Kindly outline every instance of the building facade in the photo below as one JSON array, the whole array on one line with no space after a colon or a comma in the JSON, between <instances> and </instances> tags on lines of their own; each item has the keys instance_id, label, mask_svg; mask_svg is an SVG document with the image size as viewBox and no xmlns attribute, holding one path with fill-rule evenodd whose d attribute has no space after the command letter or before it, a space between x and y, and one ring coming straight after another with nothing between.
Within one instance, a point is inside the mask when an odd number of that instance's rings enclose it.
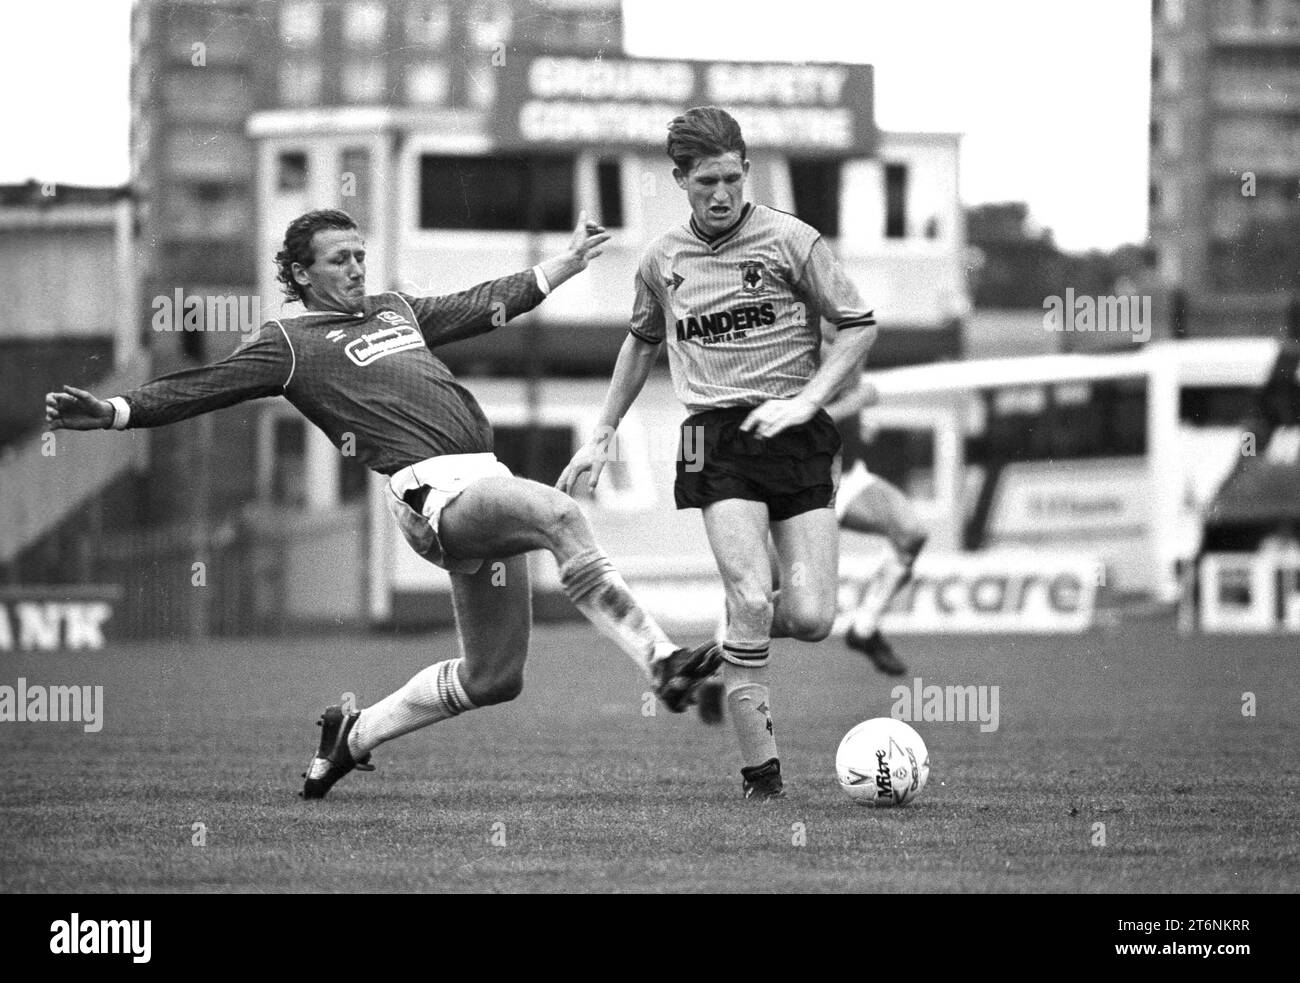
<instances>
[{"instance_id":1,"label":"building facade","mask_svg":"<svg viewBox=\"0 0 1300 983\"><path fill-rule=\"evenodd\" d=\"M606 255L526 320L439 351L458 373L499 376L483 393L497 429L499 454L518 471L551 481L587 425L568 385L546 378L608 375L626 328L633 272L645 242L686 214L661 143L669 119L686 106L707 100L733 108L751 144L750 198L798 214L825 234L877 313L883 332L872 359L878 366L957 357L967 309L963 221L957 190L959 139L955 134L879 133L871 119L871 70L868 66L712 65L624 58L620 4L603 0L139 0L133 15L132 166L140 279L135 323L151 354L154 374L225 355L245 335L204 322L191 331L174 316L182 299L233 300L262 319L296 310L281 294L272 261L288 221L310 208L339 207L353 213L367 234L369 287L445 293L523 267L563 246L581 208L616 233ZM275 549L249 555L265 589L289 615L310 620L365 620L384 608L375 600L392 573L375 543L374 481L280 400L232 407L149 435L150 475L143 508L155 520L189 520L205 544L249 518ZM597 520L642 529L666 504L640 472L592 504ZM654 427L671 417L665 372L647 392ZM695 90L654 89L654 78L679 79L696 78ZM638 130L627 101L644 102Z\"/></svg>"},{"instance_id":2,"label":"building facade","mask_svg":"<svg viewBox=\"0 0 1300 983\"><path fill-rule=\"evenodd\" d=\"M1197 335L1282 335L1297 318L1294 298L1300 287L1300 47L1300 4L1293 0L1228 0L1207 4L1192 0L1154 0L1152 7L1150 158L1150 239L1156 272L1168 295L1163 299L1164 319L1171 331Z\"/></svg>"}]
</instances>

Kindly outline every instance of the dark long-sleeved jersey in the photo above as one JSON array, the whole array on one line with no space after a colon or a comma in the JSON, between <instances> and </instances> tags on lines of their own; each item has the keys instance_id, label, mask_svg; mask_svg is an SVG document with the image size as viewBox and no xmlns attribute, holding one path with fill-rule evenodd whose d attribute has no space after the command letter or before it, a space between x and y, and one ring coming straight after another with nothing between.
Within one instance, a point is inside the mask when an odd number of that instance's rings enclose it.
<instances>
[{"instance_id":1,"label":"dark long-sleeved jersey","mask_svg":"<svg viewBox=\"0 0 1300 983\"><path fill-rule=\"evenodd\" d=\"M258 335L218 362L165 375L121 395L129 406L128 427L157 427L255 398L284 396L340 448L349 435L359 462L386 475L432 456L492 451L492 429L476 400L429 349L482 333L538 305L544 296L531 269L446 296L418 298L395 292L367 296L361 313L321 311L265 322Z\"/></svg>"}]
</instances>

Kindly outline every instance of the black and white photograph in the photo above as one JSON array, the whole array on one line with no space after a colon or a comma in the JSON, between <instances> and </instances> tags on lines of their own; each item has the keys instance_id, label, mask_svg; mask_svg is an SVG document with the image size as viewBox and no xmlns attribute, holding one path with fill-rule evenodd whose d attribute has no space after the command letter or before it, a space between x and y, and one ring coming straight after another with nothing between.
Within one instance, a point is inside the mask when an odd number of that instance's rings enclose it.
<instances>
[{"instance_id":1,"label":"black and white photograph","mask_svg":"<svg viewBox=\"0 0 1300 983\"><path fill-rule=\"evenodd\" d=\"M1236 968L1264 951L1234 897L1295 894L1300 877L1300 0L811 0L725 4L704 0L13 0L0 20L0 747L0 894L47 896L57 913L9 942L49 956L146 964L176 941L147 905L161 895L940 895L1093 897L1090 920L1064 929L1083 959Z\"/></svg>"}]
</instances>

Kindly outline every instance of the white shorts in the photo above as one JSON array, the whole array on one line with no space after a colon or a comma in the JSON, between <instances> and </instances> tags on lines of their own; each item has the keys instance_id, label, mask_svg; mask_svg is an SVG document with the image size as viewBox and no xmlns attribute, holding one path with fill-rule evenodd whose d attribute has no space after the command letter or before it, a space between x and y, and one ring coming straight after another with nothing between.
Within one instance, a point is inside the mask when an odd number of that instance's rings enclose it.
<instances>
[{"instance_id":1,"label":"white shorts","mask_svg":"<svg viewBox=\"0 0 1300 983\"><path fill-rule=\"evenodd\" d=\"M853 500L876 481L877 477L868 470L863 462L859 458L850 470L842 474L838 487L835 503L835 509L837 520L842 522Z\"/></svg>"},{"instance_id":2,"label":"white shorts","mask_svg":"<svg viewBox=\"0 0 1300 983\"><path fill-rule=\"evenodd\" d=\"M389 478L387 504L410 547L430 562L450 572L473 574L482 566L483 559L455 559L447 557L437 533L442 510L473 482L488 477L512 477L510 470L491 453L435 456L399 470ZM420 512L415 511L403 498L407 493L421 487L427 488L428 492Z\"/></svg>"}]
</instances>

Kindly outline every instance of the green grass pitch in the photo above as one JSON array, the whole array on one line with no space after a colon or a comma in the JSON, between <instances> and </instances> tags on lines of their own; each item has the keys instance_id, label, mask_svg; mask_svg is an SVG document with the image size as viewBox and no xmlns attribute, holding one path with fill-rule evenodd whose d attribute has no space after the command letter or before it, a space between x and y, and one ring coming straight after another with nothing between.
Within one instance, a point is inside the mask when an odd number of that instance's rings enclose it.
<instances>
[{"instance_id":1,"label":"green grass pitch","mask_svg":"<svg viewBox=\"0 0 1300 983\"><path fill-rule=\"evenodd\" d=\"M1295 638L1181 638L1164 622L1138 621L1076 637L898 638L898 648L925 684L999 686L999 728L984 734L975 722L918 722L931 754L930 782L918 801L900 810L874 810L854 805L836 786L831 761L841 735L860 719L890 714L892 685L834 639L815 645L779 641L774 647L774 709L788 791L785 801L757 805L740 800L739 757L729 727L706 729L691 716L644 715L646 686L627 658L582 625L541 626L535 632L524 694L515 702L442 723L378 749L376 774L351 774L321 803L296 798L322 706L351 691L364 707L399 685L422 666L457 654L454 636L292 636L207 643L117 643L97 653L5 653L0 684L103 684L106 710L103 732L89 735L74 723L0 723L0 889L10 892L415 891L1293 892L1300 888L1298 727L1300 656Z\"/></svg>"}]
</instances>

